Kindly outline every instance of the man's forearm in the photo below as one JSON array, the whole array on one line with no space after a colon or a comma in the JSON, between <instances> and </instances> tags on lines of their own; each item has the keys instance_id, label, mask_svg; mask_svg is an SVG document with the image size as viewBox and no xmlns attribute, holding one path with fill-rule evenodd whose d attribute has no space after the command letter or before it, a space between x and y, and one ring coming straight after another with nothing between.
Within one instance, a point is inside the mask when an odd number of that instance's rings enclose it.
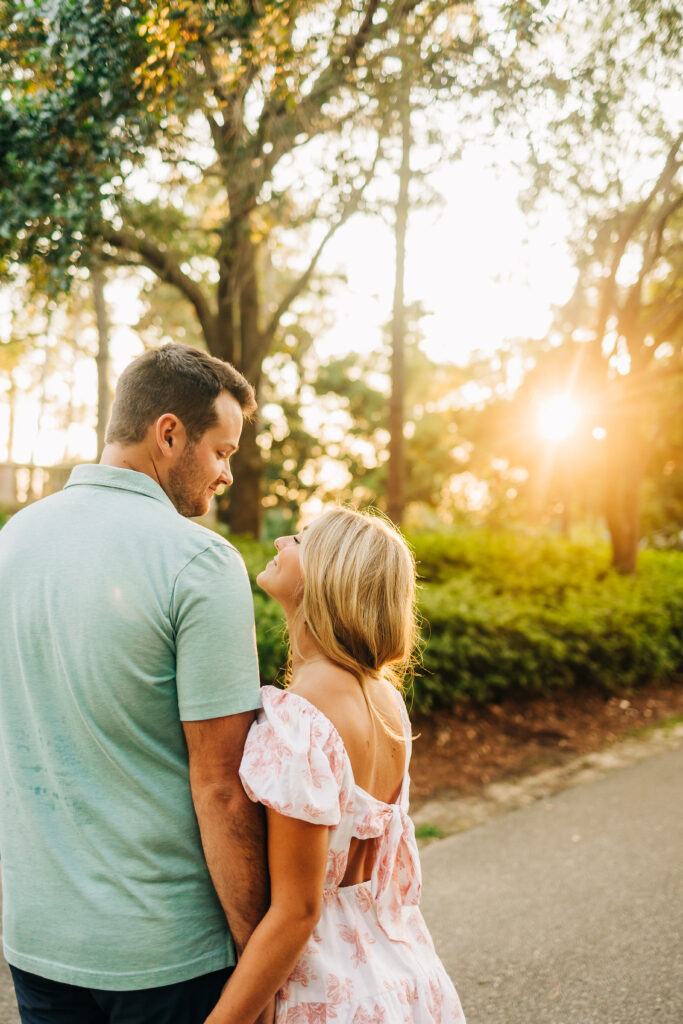
<instances>
[{"instance_id":1,"label":"man's forearm","mask_svg":"<svg viewBox=\"0 0 683 1024\"><path fill-rule=\"evenodd\" d=\"M238 954L242 952L251 934L268 909L269 891L266 855L266 838L265 815L262 807L248 799L239 782L230 785L217 783L193 787L193 798L207 864L217 894L225 912Z\"/></svg>"}]
</instances>

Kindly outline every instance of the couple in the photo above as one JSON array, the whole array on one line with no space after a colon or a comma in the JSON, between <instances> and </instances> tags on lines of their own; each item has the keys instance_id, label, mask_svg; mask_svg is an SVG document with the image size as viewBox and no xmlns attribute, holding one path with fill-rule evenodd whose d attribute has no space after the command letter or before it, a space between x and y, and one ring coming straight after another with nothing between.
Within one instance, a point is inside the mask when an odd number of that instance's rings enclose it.
<instances>
[{"instance_id":1,"label":"couple","mask_svg":"<svg viewBox=\"0 0 683 1024\"><path fill-rule=\"evenodd\" d=\"M251 593L243 561L230 543L185 517L205 515L215 488L231 483L230 458L238 448L243 420L256 410L252 387L232 366L187 346L171 345L144 353L126 369L119 380L101 463L76 468L63 491L21 511L0 533L0 855L2 864L4 952L11 969L23 1024L269 1024L275 1011L277 1023L391 1024L463 1021L458 997L437 956L418 907L420 870L412 823L407 816L411 730L394 674L410 657L414 631L415 566L403 539L382 520L339 508L326 512L301 534L276 541L277 553L257 581L286 611L292 658L292 685L285 691L259 685Z\"/></svg>"}]
</instances>

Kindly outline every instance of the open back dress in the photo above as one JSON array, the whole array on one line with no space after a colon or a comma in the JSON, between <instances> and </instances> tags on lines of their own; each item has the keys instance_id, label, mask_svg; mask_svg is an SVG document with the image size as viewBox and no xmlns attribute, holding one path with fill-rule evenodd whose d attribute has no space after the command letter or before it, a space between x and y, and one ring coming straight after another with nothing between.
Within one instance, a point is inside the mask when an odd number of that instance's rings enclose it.
<instances>
[{"instance_id":1,"label":"open back dress","mask_svg":"<svg viewBox=\"0 0 683 1024\"><path fill-rule=\"evenodd\" d=\"M351 763L338 731L325 715L306 699L290 691L267 686L262 689L263 707L247 738L240 773L247 794L280 814L330 827L322 913L300 959L276 1000L276 1024L433 1024L465 1024L462 1009L454 987L438 957L419 908L421 874L414 827L408 815L411 728L403 700L397 692L406 747L405 772L398 801L387 805L355 784ZM351 839L373 840L376 845L370 880L343 887Z\"/></svg>"}]
</instances>

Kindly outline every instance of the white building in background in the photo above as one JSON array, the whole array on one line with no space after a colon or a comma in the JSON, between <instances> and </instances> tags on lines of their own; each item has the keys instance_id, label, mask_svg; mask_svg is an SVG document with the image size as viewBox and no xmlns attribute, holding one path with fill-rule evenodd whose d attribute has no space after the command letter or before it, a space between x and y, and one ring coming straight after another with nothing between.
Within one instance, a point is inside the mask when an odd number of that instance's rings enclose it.
<instances>
[{"instance_id":1,"label":"white building in background","mask_svg":"<svg viewBox=\"0 0 683 1024\"><path fill-rule=\"evenodd\" d=\"M33 501L60 490L66 483L73 467L70 463L45 467L21 463L0 463L0 510L14 512Z\"/></svg>"}]
</instances>

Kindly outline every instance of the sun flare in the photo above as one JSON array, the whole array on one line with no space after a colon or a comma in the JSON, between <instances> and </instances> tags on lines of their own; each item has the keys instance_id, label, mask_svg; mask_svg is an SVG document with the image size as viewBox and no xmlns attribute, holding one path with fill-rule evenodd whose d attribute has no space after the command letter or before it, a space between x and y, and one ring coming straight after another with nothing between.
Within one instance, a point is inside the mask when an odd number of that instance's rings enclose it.
<instances>
[{"instance_id":1,"label":"sun flare","mask_svg":"<svg viewBox=\"0 0 683 1024\"><path fill-rule=\"evenodd\" d=\"M578 423L580 415L580 408L576 402L564 395L556 395L547 399L541 404L539 412L539 430L542 437L547 440L564 440L574 432Z\"/></svg>"}]
</instances>

